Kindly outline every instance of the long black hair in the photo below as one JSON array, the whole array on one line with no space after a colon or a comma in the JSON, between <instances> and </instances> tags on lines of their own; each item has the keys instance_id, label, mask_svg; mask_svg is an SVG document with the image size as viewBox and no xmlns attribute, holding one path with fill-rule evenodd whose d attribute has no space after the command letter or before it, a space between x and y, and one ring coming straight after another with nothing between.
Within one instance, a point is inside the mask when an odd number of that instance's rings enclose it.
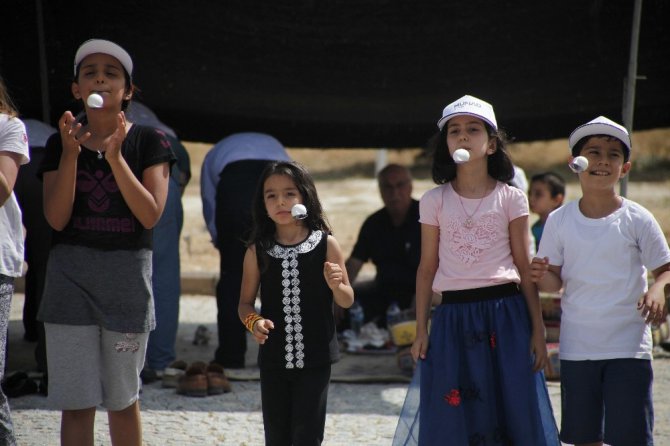
<instances>
[{"instance_id":1,"label":"long black hair","mask_svg":"<svg viewBox=\"0 0 670 446\"><path fill-rule=\"evenodd\" d=\"M259 180L253 201L252 210L253 222L250 237L247 243L248 246L255 245L260 269L264 270L267 263L267 252L275 243L275 235L276 229L274 221L268 216L264 200L264 184L269 177L275 175L284 175L291 179L302 196L303 204L307 210L307 216L303 221L305 225L310 231L321 230L330 235L331 230L321 206L313 179L305 167L295 162L278 161L270 164L265 168Z\"/></svg>"},{"instance_id":2,"label":"long black hair","mask_svg":"<svg viewBox=\"0 0 670 446\"><path fill-rule=\"evenodd\" d=\"M444 184L456 178L457 171L455 162L450 153L446 142L447 130L446 123L441 130L431 137L428 144L429 149L431 149L433 157L432 174L433 181L437 184ZM496 149L494 153L488 156L487 161L488 174L496 180L508 183L514 176L514 166L507 152L506 146L508 142L505 132L499 129L497 130L487 123L482 121L485 126L489 138L494 138L496 142Z\"/></svg>"}]
</instances>

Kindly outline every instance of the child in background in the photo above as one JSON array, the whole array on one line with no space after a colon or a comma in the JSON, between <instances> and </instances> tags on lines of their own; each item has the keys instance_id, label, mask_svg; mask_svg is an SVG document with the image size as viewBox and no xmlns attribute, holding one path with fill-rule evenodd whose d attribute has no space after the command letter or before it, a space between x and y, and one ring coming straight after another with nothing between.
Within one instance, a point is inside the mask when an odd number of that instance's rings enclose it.
<instances>
[{"instance_id":1,"label":"child in background","mask_svg":"<svg viewBox=\"0 0 670 446\"><path fill-rule=\"evenodd\" d=\"M133 63L128 53L118 45L107 40L91 39L80 46L74 58L74 79L71 85L73 96L85 104L86 127L69 110L64 113L58 123L59 133L49 138L45 155L39 170L44 181L44 208L47 221L54 228L43 297L37 317L45 323L50 403L62 411L61 445L93 445L96 406L101 405L107 409L112 444L138 445L142 443L139 401L140 379L149 333L155 326L152 286L152 228L160 218L166 202L170 165L174 160L169 144L155 129L133 124L127 120L124 113L133 94ZM86 98L95 93L103 99L90 105Z\"/></svg>"},{"instance_id":2,"label":"child in background","mask_svg":"<svg viewBox=\"0 0 670 446\"><path fill-rule=\"evenodd\" d=\"M565 182L563 178L557 174L552 172L545 172L532 176L528 193L530 211L539 215L539 219L531 226L531 231L535 241L535 250L538 250L544 226L548 216L552 211L560 207L563 203L565 196Z\"/></svg>"},{"instance_id":3,"label":"child in background","mask_svg":"<svg viewBox=\"0 0 670 446\"><path fill-rule=\"evenodd\" d=\"M581 199L567 204L549 216L538 255L531 263L532 276L542 291L556 291L563 286L560 344L562 405L561 441L577 445L653 445L652 364L652 339L650 325L664 322L668 311L665 304L670 282L670 250L661 228L651 213L638 204L618 195L615 189L618 181L630 171L631 139L623 126L601 116L577 128L570 136L569 141L572 157L583 156L588 160L588 169L578 174L582 192ZM647 283L648 270L652 272L655 282L650 288Z\"/></svg>"},{"instance_id":4,"label":"child in background","mask_svg":"<svg viewBox=\"0 0 670 446\"><path fill-rule=\"evenodd\" d=\"M0 77L0 382L4 377L8 327L14 287L14 279L21 276L24 256L24 239L20 208L13 191L20 166L29 162L28 140L24 123L17 118L18 114L6 90L4 82ZM9 406L6 396L0 387L0 444L12 446L16 444Z\"/></svg>"},{"instance_id":5,"label":"child in background","mask_svg":"<svg viewBox=\"0 0 670 446\"><path fill-rule=\"evenodd\" d=\"M403 425L414 397L410 388L393 444L408 444L409 437L415 441L418 427L418 445L508 444L534 446L558 444L558 435L542 371L548 357L537 289L530 277L529 258L528 202L524 191L507 185L514 172L491 105L473 96L464 96L446 107L438 124L440 131L434 151L433 178L439 186L427 192L420 200L421 242L421 260L417 275L417 335L411 350L418 367L420 383L419 418L413 416L405 433ZM435 308L428 334L432 292L442 293L442 303ZM456 165L454 152L458 149L465 149L469 155L468 161Z\"/></svg>"},{"instance_id":6,"label":"child in background","mask_svg":"<svg viewBox=\"0 0 670 446\"><path fill-rule=\"evenodd\" d=\"M344 257L326 222L313 180L302 166L290 162L273 162L263 171L253 203L253 227L245 259L239 307L239 317L260 345L258 361L260 369L262 407L266 445L321 445L325 426L327 395L332 363L338 359L338 347L333 312L333 302L348 309L353 302L353 294L344 265ZM291 210L295 204L303 204L307 211L304 219L294 218ZM255 313L254 304L260 285L261 315Z\"/></svg>"}]
</instances>

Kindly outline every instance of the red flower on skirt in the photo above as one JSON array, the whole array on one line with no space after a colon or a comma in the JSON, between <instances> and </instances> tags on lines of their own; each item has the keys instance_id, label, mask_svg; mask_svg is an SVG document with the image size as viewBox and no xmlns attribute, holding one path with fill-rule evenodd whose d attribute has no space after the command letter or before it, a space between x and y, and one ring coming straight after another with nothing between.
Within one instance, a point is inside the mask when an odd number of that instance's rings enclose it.
<instances>
[{"instance_id":1,"label":"red flower on skirt","mask_svg":"<svg viewBox=\"0 0 670 446\"><path fill-rule=\"evenodd\" d=\"M452 406L456 406L460 405L461 401L461 398L460 391L456 389L452 389L449 393L444 395L444 399L448 404Z\"/></svg>"},{"instance_id":2,"label":"red flower on skirt","mask_svg":"<svg viewBox=\"0 0 670 446\"><path fill-rule=\"evenodd\" d=\"M495 349L496 347L496 333L494 332L492 332L489 339L491 349Z\"/></svg>"}]
</instances>

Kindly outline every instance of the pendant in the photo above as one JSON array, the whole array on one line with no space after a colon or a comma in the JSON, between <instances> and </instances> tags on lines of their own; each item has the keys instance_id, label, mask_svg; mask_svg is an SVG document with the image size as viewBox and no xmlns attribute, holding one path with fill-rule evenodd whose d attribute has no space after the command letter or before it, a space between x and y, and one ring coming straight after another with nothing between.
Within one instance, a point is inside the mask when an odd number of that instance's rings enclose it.
<instances>
[{"instance_id":1,"label":"pendant","mask_svg":"<svg viewBox=\"0 0 670 446\"><path fill-rule=\"evenodd\" d=\"M103 159L104 156L102 152L98 150L97 153L97 157L99 160Z\"/></svg>"},{"instance_id":2,"label":"pendant","mask_svg":"<svg viewBox=\"0 0 670 446\"><path fill-rule=\"evenodd\" d=\"M473 221L471 217L466 217L466 218L463 222L463 226L467 229L471 229L473 225Z\"/></svg>"}]
</instances>

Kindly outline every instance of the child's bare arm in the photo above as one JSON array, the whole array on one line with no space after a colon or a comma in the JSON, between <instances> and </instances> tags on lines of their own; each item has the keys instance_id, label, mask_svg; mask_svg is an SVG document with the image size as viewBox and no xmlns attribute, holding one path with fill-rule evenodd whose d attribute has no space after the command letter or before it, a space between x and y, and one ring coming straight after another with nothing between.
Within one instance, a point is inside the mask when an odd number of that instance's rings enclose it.
<instances>
[{"instance_id":1,"label":"child's bare arm","mask_svg":"<svg viewBox=\"0 0 670 446\"><path fill-rule=\"evenodd\" d=\"M323 271L324 277L330 289L332 290L335 303L343 308L348 308L354 303L354 294L353 289L350 285L346 269L344 266L344 257L338 243L334 237L329 235L327 242L327 253Z\"/></svg>"},{"instance_id":2,"label":"child's bare arm","mask_svg":"<svg viewBox=\"0 0 670 446\"><path fill-rule=\"evenodd\" d=\"M51 227L57 231L62 231L70 220L74 201L78 158L81 149L80 145L86 142L92 136L88 131L79 136L82 126L74 117L70 111L66 111L59 120L59 127L63 150L61 154L59 166L57 170L45 172L43 176L43 209L45 217Z\"/></svg>"},{"instance_id":3,"label":"child's bare arm","mask_svg":"<svg viewBox=\"0 0 670 446\"><path fill-rule=\"evenodd\" d=\"M433 293L432 284L439 265L439 253L438 249L439 241L439 227L426 224L421 224L421 254L419 266L417 270L415 299L416 301L416 337L411 348L411 353L415 362L419 359L425 359L429 341L428 336L428 322L430 314Z\"/></svg>"},{"instance_id":4,"label":"child's bare arm","mask_svg":"<svg viewBox=\"0 0 670 446\"><path fill-rule=\"evenodd\" d=\"M531 320L532 328L530 349L534 356L533 370L536 371L543 369L546 363L547 357L547 352L545 340L545 329L542 317L541 309L537 287L531 276L531 269L528 262L529 254L529 242L528 217L524 216L512 220L509 225L510 244L513 260L520 276L520 286L527 304L529 315Z\"/></svg>"},{"instance_id":5,"label":"child's bare arm","mask_svg":"<svg viewBox=\"0 0 670 446\"><path fill-rule=\"evenodd\" d=\"M560 290L563 285L561 277L561 266L550 265L548 258L544 258L534 257L530 264L530 274L531 280L537 284L538 290L548 292L556 292Z\"/></svg>"},{"instance_id":6,"label":"child's bare arm","mask_svg":"<svg viewBox=\"0 0 670 446\"><path fill-rule=\"evenodd\" d=\"M641 310L641 314L645 319L645 323L659 324L665 321L667 317L668 311L666 304L666 297L670 290L670 263L668 263L656 269L652 273L655 279L654 283L650 287L646 294L641 297L638 303L638 309Z\"/></svg>"},{"instance_id":7,"label":"child's bare arm","mask_svg":"<svg viewBox=\"0 0 670 446\"><path fill-rule=\"evenodd\" d=\"M157 223L162 215L167 197L170 168L168 161L147 167L143 170L141 180L136 177L121 153L121 148L127 132L127 125L124 112L120 112L117 117L117 127L113 134L105 139L103 145L106 151L105 157L114 175L114 178L125 201L132 213L145 228L153 228Z\"/></svg>"},{"instance_id":8,"label":"child's bare arm","mask_svg":"<svg viewBox=\"0 0 670 446\"><path fill-rule=\"evenodd\" d=\"M257 343L264 344L268 337L270 330L275 327L272 321L264 318L256 313L254 305L260 282L260 273L257 262L255 249L253 246L247 249L244 259L243 266L243 275L240 294L240 299L238 307L238 314L242 322L245 326L253 335Z\"/></svg>"}]
</instances>

